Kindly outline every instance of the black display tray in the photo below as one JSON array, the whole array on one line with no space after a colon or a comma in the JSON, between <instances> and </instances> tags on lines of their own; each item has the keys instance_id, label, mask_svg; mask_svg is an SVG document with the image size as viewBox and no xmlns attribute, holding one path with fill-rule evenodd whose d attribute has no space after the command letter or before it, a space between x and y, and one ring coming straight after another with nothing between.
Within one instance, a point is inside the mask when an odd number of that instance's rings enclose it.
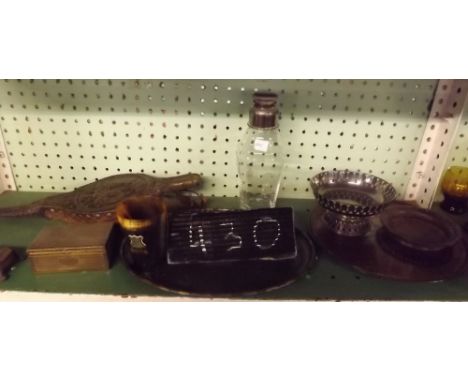
<instances>
[{"instance_id":1,"label":"black display tray","mask_svg":"<svg viewBox=\"0 0 468 382\"><path fill-rule=\"evenodd\" d=\"M191 295L218 296L229 296L243 294L252 294L277 289L289 285L308 271L317 263L318 258L313 243L302 231L296 228L297 257L288 259L270 261L260 260L182 264L168 264L165 258L154 261L141 261L141 255L132 251L126 238L122 238L121 257L130 271L140 278L160 288L181 294Z\"/></svg>"}]
</instances>

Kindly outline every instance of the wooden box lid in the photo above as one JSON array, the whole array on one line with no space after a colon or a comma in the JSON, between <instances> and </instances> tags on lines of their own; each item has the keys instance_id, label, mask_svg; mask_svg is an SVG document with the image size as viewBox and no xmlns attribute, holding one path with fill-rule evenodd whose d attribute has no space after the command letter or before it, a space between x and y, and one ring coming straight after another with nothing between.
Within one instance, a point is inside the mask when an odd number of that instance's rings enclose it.
<instances>
[{"instance_id":1,"label":"wooden box lid","mask_svg":"<svg viewBox=\"0 0 468 382\"><path fill-rule=\"evenodd\" d=\"M55 252L76 251L93 253L102 252L105 248L114 224L113 222L106 222L104 223L82 224L67 224L47 226L39 233L27 250L28 254L51 254Z\"/></svg>"}]
</instances>

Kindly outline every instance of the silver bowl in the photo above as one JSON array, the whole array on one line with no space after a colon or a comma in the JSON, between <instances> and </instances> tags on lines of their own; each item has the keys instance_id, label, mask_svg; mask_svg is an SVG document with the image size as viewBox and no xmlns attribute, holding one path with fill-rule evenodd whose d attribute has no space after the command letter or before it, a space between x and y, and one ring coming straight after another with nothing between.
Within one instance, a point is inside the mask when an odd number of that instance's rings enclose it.
<instances>
[{"instance_id":1,"label":"silver bowl","mask_svg":"<svg viewBox=\"0 0 468 382\"><path fill-rule=\"evenodd\" d=\"M348 236L357 236L364 235L369 229L369 217L379 213L386 205L394 200L396 196L396 191L392 185L379 177L355 171L343 170L336 170L334 171L326 171L318 174L311 179L311 186L314 194L319 203L326 211L324 218L330 227L338 234Z\"/></svg>"}]
</instances>

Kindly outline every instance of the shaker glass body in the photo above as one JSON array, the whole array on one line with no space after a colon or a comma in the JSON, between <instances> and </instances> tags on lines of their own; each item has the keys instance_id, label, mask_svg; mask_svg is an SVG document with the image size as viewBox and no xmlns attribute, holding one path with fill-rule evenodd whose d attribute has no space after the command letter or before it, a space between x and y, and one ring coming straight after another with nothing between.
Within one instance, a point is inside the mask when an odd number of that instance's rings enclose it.
<instances>
[{"instance_id":1,"label":"shaker glass body","mask_svg":"<svg viewBox=\"0 0 468 382\"><path fill-rule=\"evenodd\" d=\"M240 194L240 205L241 209L271 208L275 207L280 185L281 175L283 167L283 157L279 140L279 133L278 128L274 127L267 128L263 127L249 127L239 142L237 150L237 158Z\"/></svg>"}]
</instances>

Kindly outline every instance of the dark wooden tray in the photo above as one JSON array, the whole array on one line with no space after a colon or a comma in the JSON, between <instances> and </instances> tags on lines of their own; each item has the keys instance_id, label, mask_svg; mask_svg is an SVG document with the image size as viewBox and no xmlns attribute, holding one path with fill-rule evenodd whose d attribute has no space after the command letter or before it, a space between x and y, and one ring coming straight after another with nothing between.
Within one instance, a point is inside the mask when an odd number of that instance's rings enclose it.
<instances>
[{"instance_id":1,"label":"dark wooden tray","mask_svg":"<svg viewBox=\"0 0 468 382\"><path fill-rule=\"evenodd\" d=\"M454 222L440 213L415 207L398 205L396 206L390 206L380 214L380 220L387 235L393 241L397 242L402 246L412 250L430 255L454 246L461 239L462 233L461 228Z\"/></svg>"}]
</instances>

